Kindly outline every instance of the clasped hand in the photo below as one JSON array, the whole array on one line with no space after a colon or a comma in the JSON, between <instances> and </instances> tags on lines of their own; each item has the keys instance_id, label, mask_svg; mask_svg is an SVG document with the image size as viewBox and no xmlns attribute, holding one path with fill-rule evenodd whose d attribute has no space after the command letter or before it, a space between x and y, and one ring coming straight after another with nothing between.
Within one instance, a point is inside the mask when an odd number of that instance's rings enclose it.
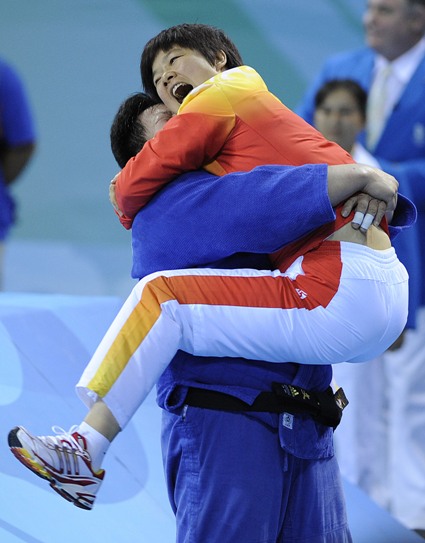
<instances>
[{"instance_id":1,"label":"clasped hand","mask_svg":"<svg viewBox=\"0 0 425 543\"><path fill-rule=\"evenodd\" d=\"M365 185L362 191L350 197L344 204L341 213L345 218L355 209L355 213L352 222L352 227L365 233L371 225L379 226L384 216L386 216L389 224L390 223L397 204L398 188L399 184L393 176L375 168L368 168L368 181Z\"/></svg>"}]
</instances>

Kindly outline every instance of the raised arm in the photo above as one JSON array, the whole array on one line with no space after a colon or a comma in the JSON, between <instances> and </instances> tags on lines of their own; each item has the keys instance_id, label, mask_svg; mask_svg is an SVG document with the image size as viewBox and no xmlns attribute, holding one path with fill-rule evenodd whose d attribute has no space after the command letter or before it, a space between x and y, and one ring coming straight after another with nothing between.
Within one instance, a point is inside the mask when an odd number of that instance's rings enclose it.
<instances>
[{"instance_id":1,"label":"raised arm","mask_svg":"<svg viewBox=\"0 0 425 543\"><path fill-rule=\"evenodd\" d=\"M127 164L117 177L115 189L115 195L118 206L123 215L119 220L126 228L130 228L133 220L138 211L143 208L158 191L180 174L199 169L213 162L235 125L235 113L226 101L215 99L216 89L208 88L198 95L183 112L173 117L155 137L145 144L142 150L132 159ZM216 172L222 174L226 172Z\"/></svg>"}]
</instances>

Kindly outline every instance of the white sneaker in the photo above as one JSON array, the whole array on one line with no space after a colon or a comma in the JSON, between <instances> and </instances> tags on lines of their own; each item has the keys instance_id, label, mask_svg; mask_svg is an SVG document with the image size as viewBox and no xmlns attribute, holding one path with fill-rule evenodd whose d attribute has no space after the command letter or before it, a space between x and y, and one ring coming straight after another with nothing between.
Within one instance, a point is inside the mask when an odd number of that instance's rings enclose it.
<instances>
[{"instance_id":1,"label":"white sneaker","mask_svg":"<svg viewBox=\"0 0 425 543\"><path fill-rule=\"evenodd\" d=\"M19 461L37 475L49 481L52 488L67 500L73 502L75 506L88 510L92 509L96 496L106 472L102 469L96 472L92 468L90 455L87 450L86 439L75 431L77 427L73 426L67 433L60 427L53 426L52 430L57 434L53 436L32 436L24 427L17 427L10 431L8 438L8 443L12 452Z\"/></svg>"}]
</instances>

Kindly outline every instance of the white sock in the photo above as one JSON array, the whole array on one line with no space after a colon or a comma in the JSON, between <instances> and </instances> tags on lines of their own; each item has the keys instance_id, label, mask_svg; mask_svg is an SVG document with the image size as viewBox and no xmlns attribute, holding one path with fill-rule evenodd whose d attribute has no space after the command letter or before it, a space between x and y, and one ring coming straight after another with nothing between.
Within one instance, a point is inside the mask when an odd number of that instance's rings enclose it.
<instances>
[{"instance_id":1,"label":"white sock","mask_svg":"<svg viewBox=\"0 0 425 543\"><path fill-rule=\"evenodd\" d=\"M85 422L83 422L77 427L76 431L86 439L87 449L91 457L93 470L98 471L102 464L105 455L111 443L106 437Z\"/></svg>"}]
</instances>

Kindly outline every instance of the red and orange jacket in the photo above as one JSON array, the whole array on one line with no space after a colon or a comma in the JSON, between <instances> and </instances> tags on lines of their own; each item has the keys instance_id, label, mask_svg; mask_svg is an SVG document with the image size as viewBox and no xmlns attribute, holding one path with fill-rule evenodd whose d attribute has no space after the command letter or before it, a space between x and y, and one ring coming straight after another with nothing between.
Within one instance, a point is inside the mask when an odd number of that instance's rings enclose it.
<instances>
[{"instance_id":1,"label":"red and orange jacket","mask_svg":"<svg viewBox=\"0 0 425 543\"><path fill-rule=\"evenodd\" d=\"M125 228L131 228L134 217L162 187L182 173L203 168L216 175L240 171L248 171L259 165L270 164L295 165L325 163L331 165L353 163L352 157L338 145L325 139L318 131L289 109L268 90L264 82L255 70L247 66L243 66L222 72L196 88L185 98L178 112L153 139L146 143L143 149L129 161L118 177L116 185L117 202L124 215L120 219ZM350 221L352 217L343 220L337 212L338 224L332 223L318 234L318 241L327 237L337 228ZM310 238L310 245L314 246L314 240Z\"/></svg>"}]
</instances>

